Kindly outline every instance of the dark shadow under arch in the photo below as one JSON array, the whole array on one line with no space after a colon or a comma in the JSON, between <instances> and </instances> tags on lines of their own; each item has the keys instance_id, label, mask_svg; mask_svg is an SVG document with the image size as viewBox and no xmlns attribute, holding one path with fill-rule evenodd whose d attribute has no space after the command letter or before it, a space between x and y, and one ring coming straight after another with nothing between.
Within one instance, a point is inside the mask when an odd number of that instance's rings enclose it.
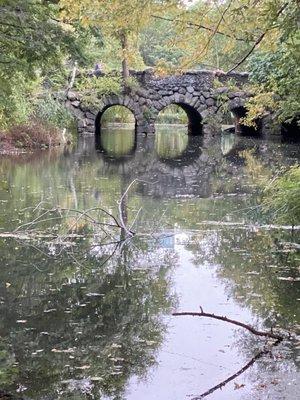
<instances>
[{"instance_id":1,"label":"dark shadow under arch","mask_svg":"<svg viewBox=\"0 0 300 400\"><path fill-rule=\"evenodd\" d=\"M258 119L254 121L256 126L247 126L242 124L241 121L242 118L246 117L247 113L247 109L244 106L241 106L231 109L232 114L234 115L235 121L235 132L242 135L249 136L259 136L261 132L261 121Z\"/></svg>"},{"instance_id":2,"label":"dark shadow under arch","mask_svg":"<svg viewBox=\"0 0 300 400\"><path fill-rule=\"evenodd\" d=\"M108 104L103 107L98 113L95 119L95 126L96 144L97 142L97 138L99 138L101 134L101 128L102 130L101 124L101 120L105 111L106 111L110 108L116 106L120 106L125 108L131 112L133 116L135 121L134 123L135 127L135 132L137 128L137 118L134 111L129 107L119 103L115 103L117 104Z\"/></svg>"},{"instance_id":3,"label":"dark shadow under arch","mask_svg":"<svg viewBox=\"0 0 300 400\"><path fill-rule=\"evenodd\" d=\"M160 110L160 112L166 108L171 105L176 105L183 109L185 112L188 118L188 134L194 136L200 135L202 132L202 118L200 114L197 109L196 109L192 106L182 102L172 102Z\"/></svg>"},{"instance_id":4,"label":"dark shadow under arch","mask_svg":"<svg viewBox=\"0 0 300 400\"><path fill-rule=\"evenodd\" d=\"M292 142L300 142L300 116L297 116L294 118L289 122L283 122L281 125L281 132L283 141Z\"/></svg>"}]
</instances>

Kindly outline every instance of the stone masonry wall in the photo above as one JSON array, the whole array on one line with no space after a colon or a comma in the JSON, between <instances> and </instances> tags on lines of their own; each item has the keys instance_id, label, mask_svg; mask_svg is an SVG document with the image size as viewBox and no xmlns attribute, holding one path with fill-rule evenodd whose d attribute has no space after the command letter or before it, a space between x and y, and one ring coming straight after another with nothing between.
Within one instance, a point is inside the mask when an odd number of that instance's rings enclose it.
<instances>
[{"instance_id":1,"label":"stone masonry wall","mask_svg":"<svg viewBox=\"0 0 300 400\"><path fill-rule=\"evenodd\" d=\"M131 110L135 117L137 133L155 133L155 122L160 111L172 104L177 104L185 110L188 116L190 129L190 133L195 134L199 131L199 125L204 131L209 130L211 117L220 111L222 105L227 104L227 108L234 113L238 109L243 108L250 94L242 88L248 79L248 73L234 73L216 76L212 71L192 71L179 75L160 77L154 75L151 70L137 72L132 71L131 75L138 81L138 88L134 89L125 88L122 94L113 94L99 98L99 103L97 107L85 106L80 94L72 91L68 93L68 99L66 104L78 121L78 133L94 133L96 128L96 132L100 132L101 117L105 110L114 105L122 105Z\"/></svg>"}]
</instances>

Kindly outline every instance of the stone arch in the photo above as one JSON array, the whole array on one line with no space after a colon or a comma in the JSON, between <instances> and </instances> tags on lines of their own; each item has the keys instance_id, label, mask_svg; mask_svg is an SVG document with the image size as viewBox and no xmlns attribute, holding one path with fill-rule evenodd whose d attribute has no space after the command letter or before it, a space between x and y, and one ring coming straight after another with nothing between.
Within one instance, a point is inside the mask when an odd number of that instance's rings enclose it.
<instances>
[{"instance_id":1,"label":"stone arch","mask_svg":"<svg viewBox=\"0 0 300 400\"><path fill-rule=\"evenodd\" d=\"M175 95L161 101L157 101L155 105L156 111L155 121L160 112L165 108L171 105L176 105L180 107L184 110L187 115L188 119L188 134L195 136L202 133L202 117L200 112L197 107L199 102L198 98L191 96L187 97L182 95Z\"/></svg>"},{"instance_id":2,"label":"stone arch","mask_svg":"<svg viewBox=\"0 0 300 400\"><path fill-rule=\"evenodd\" d=\"M95 133L97 138L101 133L101 120L103 115L105 111L111 107L116 106L123 106L132 112L135 120L135 130L137 131L139 127L143 126L143 114L139 107L139 105L133 101L129 96L125 96L110 95L112 96L106 96L101 99L101 105L95 119Z\"/></svg>"}]
</instances>

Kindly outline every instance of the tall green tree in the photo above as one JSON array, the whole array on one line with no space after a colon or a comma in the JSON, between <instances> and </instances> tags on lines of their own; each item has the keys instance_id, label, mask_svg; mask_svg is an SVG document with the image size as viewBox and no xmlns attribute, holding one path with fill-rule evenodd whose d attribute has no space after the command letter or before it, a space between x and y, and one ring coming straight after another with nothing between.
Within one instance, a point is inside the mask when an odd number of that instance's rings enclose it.
<instances>
[{"instance_id":1,"label":"tall green tree","mask_svg":"<svg viewBox=\"0 0 300 400\"><path fill-rule=\"evenodd\" d=\"M207 1L201 0L181 13L176 14L170 19L177 32L177 45L183 49L185 53L181 60L181 70L187 69L199 65L208 65L228 71L248 69L253 73L252 77L257 95L250 106L253 119L266 111L266 106L276 108L278 118L281 122L285 120L296 118L300 110L298 97L300 81L299 75L300 55L300 39L299 34L300 6L298 0L224 0Z\"/></svg>"},{"instance_id":2,"label":"tall green tree","mask_svg":"<svg viewBox=\"0 0 300 400\"><path fill-rule=\"evenodd\" d=\"M74 28L59 22L59 8L55 0L51 1L31 0L26 1L18 0L0 0L0 124L2 128L11 123L21 122L26 119L31 110L31 96L34 91L40 91L42 81L45 76L52 75L52 80L56 74L62 76L61 67L71 53L75 59L83 58L82 41Z\"/></svg>"},{"instance_id":3,"label":"tall green tree","mask_svg":"<svg viewBox=\"0 0 300 400\"><path fill-rule=\"evenodd\" d=\"M78 21L84 26L92 26L100 28L108 42L112 37L117 39L120 45L122 56L122 68L123 78L128 78L129 74L129 65L138 52L138 36L143 28L149 25L152 14L164 12L170 9L176 8L180 2L175 0L163 0L159 1L153 0L112 0L108 2L104 0L88 0L83 2L79 0L61 0L60 5L62 9L61 14L63 18L69 22L74 21Z\"/></svg>"}]
</instances>

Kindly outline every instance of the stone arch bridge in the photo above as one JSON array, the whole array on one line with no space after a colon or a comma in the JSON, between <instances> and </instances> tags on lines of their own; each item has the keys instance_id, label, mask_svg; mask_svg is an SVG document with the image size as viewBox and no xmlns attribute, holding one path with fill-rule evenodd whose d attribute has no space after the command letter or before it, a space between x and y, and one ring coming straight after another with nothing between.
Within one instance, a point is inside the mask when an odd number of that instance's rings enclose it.
<instances>
[{"instance_id":1,"label":"stone arch bridge","mask_svg":"<svg viewBox=\"0 0 300 400\"><path fill-rule=\"evenodd\" d=\"M180 75L164 76L155 76L151 70L136 72L132 70L131 75L137 80L136 88L126 88L119 94L113 94L100 97L98 106L85 105L80 94L72 91L68 93L67 106L77 118L79 133L92 133L101 134L101 119L105 111L109 108L116 105L124 106L132 112L135 118L136 132L148 134L155 132L155 124L158 114L166 107L173 104L180 106L186 112L188 119L188 130L190 134L195 135L211 130L212 126L216 129L218 122L216 115L220 115L221 111L225 109L232 112L236 120L236 129L241 131L248 128L242 126L238 121L246 114L245 103L251 94L242 88L248 80L248 73L215 74L211 71L204 70L198 71L190 71Z\"/></svg>"}]
</instances>

